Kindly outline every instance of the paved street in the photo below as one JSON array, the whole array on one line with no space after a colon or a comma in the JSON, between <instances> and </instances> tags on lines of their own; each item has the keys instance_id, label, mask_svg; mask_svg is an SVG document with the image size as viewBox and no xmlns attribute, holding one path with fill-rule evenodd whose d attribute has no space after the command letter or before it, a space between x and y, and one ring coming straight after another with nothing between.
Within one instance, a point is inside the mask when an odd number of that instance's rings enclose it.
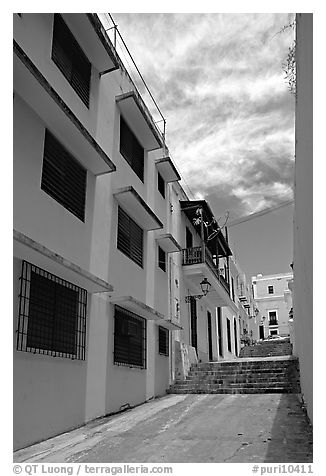
<instances>
[{"instance_id":1,"label":"paved street","mask_svg":"<svg viewBox=\"0 0 326 476\"><path fill-rule=\"evenodd\" d=\"M186 462L209 463L273 462L278 463L289 462L293 463L312 462L312 433L296 394L256 394L252 395L169 395L120 414L100 419L81 428L14 453L14 462L53 462L116 463L121 462L182 463Z\"/></svg>"}]
</instances>

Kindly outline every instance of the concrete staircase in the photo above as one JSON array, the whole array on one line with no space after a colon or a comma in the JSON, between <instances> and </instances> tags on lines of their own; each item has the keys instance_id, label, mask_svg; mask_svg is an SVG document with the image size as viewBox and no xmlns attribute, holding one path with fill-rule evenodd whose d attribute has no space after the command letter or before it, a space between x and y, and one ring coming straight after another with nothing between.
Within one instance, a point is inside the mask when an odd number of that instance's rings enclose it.
<instances>
[{"instance_id":1,"label":"concrete staircase","mask_svg":"<svg viewBox=\"0 0 326 476\"><path fill-rule=\"evenodd\" d=\"M178 381L169 388L168 393L188 394L229 394L270 393L300 393L298 361L297 357L287 356L279 356L277 357L253 358L243 358L232 361L225 361L204 363L200 363L192 366L186 380Z\"/></svg>"},{"instance_id":2,"label":"concrete staircase","mask_svg":"<svg viewBox=\"0 0 326 476\"><path fill-rule=\"evenodd\" d=\"M247 357L260 357L281 356L292 355L292 345L289 339L282 340L275 340L261 341L254 345L248 346L243 347L240 352L240 358Z\"/></svg>"}]
</instances>

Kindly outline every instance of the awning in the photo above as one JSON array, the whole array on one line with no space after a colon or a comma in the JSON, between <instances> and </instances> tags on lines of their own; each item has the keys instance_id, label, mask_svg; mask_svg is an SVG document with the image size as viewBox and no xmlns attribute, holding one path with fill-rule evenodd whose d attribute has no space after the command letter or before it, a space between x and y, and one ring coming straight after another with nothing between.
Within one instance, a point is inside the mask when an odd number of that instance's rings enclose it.
<instances>
[{"instance_id":1,"label":"awning","mask_svg":"<svg viewBox=\"0 0 326 476\"><path fill-rule=\"evenodd\" d=\"M137 315L142 317L147 320L152 320L159 321L165 318L163 315L151 307L142 302L137 300L131 296L119 296L115 297L110 297L110 303L118 305L136 314Z\"/></svg>"},{"instance_id":2,"label":"awning","mask_svg":"<svg viewBox=\"0 0 326 476\"><path fill-rule=\"evenodd\" d=\"M182 248L172 235L168 233L169 234L162 234L157 236L156 241L159 246L167 253L172 253L182 251Z\"/></svg>"},{"instance_id":3,"label":"awning","mask_svg":"<svg viewBox=\"0 0 326 476\"><path fill-rule=\"evenodd\" d=\"M13 61L14 71L14 92L18 94L36 113L40 117L47 127L65 147L86 169L91 171L95 175L103 174L115 171L116 167L107 155L59 95L52 87L19 45L14 40L14 57Z\"/></svg>"},{"instance_id":4,"label":"awning","mask_svg":"<svg viewBox=\"0 0 326 476\"><path fill-rule=\"evenodd\" d=\"M169 157L164 157L166 158L162 158L155 161L156 167L159 172L166 182L172 182L181 180L181 178L175 167L173 163Z\"/></svg>"},{"instance_id":5,"label":"awning","mask_svg":"<svg viewBox=\"0 0 326 476\"><path fill-rule=\"evenodd\" d=\"M101 74L115 70L119 68L119 63L117 54L97 14L91 13L62 13L61 15L78 42L91 63L92 63Z\"/></svg>"},{"instance_id":6,"label":"awning","mask_svg":"<svg viewBox=\"0 0 326 476\"><path fill-rule=\"evenodd\" d=\"M132 186L128 186L114 191L114 196L118 202L122 207L134 221L138 223L141 228L147 231L163 228L163 224L146 203L140 196Z\"/></svg>"},{"instance_id":7,"label":"awning","mask_svg":"<svg viewBox=\"0 0 326 476\"><path fill-rule=\"evenodd\" d=\"M155 150L163 147L164 143L161 134L157 128L152 117L143 101L136 91L131 91L116 97L116 101L122 115L125 120L134 133L145 150Z\"/></svg>"},{"instance_id":8,"label":"awning","mask_svg":"<svg viewBox=\"0 0 326 476\"><path fill-rule=\"evenodd\" d=\"M25 260L84 289L91 293L96 293L113 291L113 287L107 282L96 276L65 258L32 239L26 235L14 229L13 234L14 241L13 252L14 257Z\"/></svg>"}]
</instances>

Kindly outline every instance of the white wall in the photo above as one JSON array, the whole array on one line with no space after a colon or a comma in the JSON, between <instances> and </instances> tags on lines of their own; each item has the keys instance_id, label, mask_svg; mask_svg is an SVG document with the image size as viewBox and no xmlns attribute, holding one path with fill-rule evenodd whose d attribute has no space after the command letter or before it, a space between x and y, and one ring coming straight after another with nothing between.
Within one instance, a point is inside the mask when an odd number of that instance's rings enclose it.
<instances>
[{"instance_id":1,"label":"white wall","mask_svg":"<svg viewBox=\"0 0 326 476\"><path fill-rule=\"evenodd\" d=\"M296 14L297 39L296 53L297 69L296 135L295 192L294 245L294 286L293 299L295 342L296 351L299 357L301 384L301 388L307 405L308 414L312 422L313 416L313 285L313 153L313 21L313 14Z\"/></svg>"}]
</instances>

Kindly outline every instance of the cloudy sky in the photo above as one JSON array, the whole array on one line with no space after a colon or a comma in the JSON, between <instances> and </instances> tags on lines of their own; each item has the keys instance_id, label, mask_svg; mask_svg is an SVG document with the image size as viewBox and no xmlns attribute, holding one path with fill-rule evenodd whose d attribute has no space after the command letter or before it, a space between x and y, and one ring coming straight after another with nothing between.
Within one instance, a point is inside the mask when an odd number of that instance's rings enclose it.
<instances>
[{"instance_id":1,"label":"cloudy sky","mask_svg":"<svg viewBox=\"0 0 326 476\"><path fill-rule=\"evenodd\" d=\"M222 215L228 210L232 219L270 207L293 197L294 148L294 98L288 90L281 65L293 40L293 30L277 33L293 20L294 14L189 14L164 14L114 13L113 17L155 99L167 121L167 144L171 155L183 177L186 191L188 185L195 196L208 200L216 214Z\"/></svg>"}]
</instances>

